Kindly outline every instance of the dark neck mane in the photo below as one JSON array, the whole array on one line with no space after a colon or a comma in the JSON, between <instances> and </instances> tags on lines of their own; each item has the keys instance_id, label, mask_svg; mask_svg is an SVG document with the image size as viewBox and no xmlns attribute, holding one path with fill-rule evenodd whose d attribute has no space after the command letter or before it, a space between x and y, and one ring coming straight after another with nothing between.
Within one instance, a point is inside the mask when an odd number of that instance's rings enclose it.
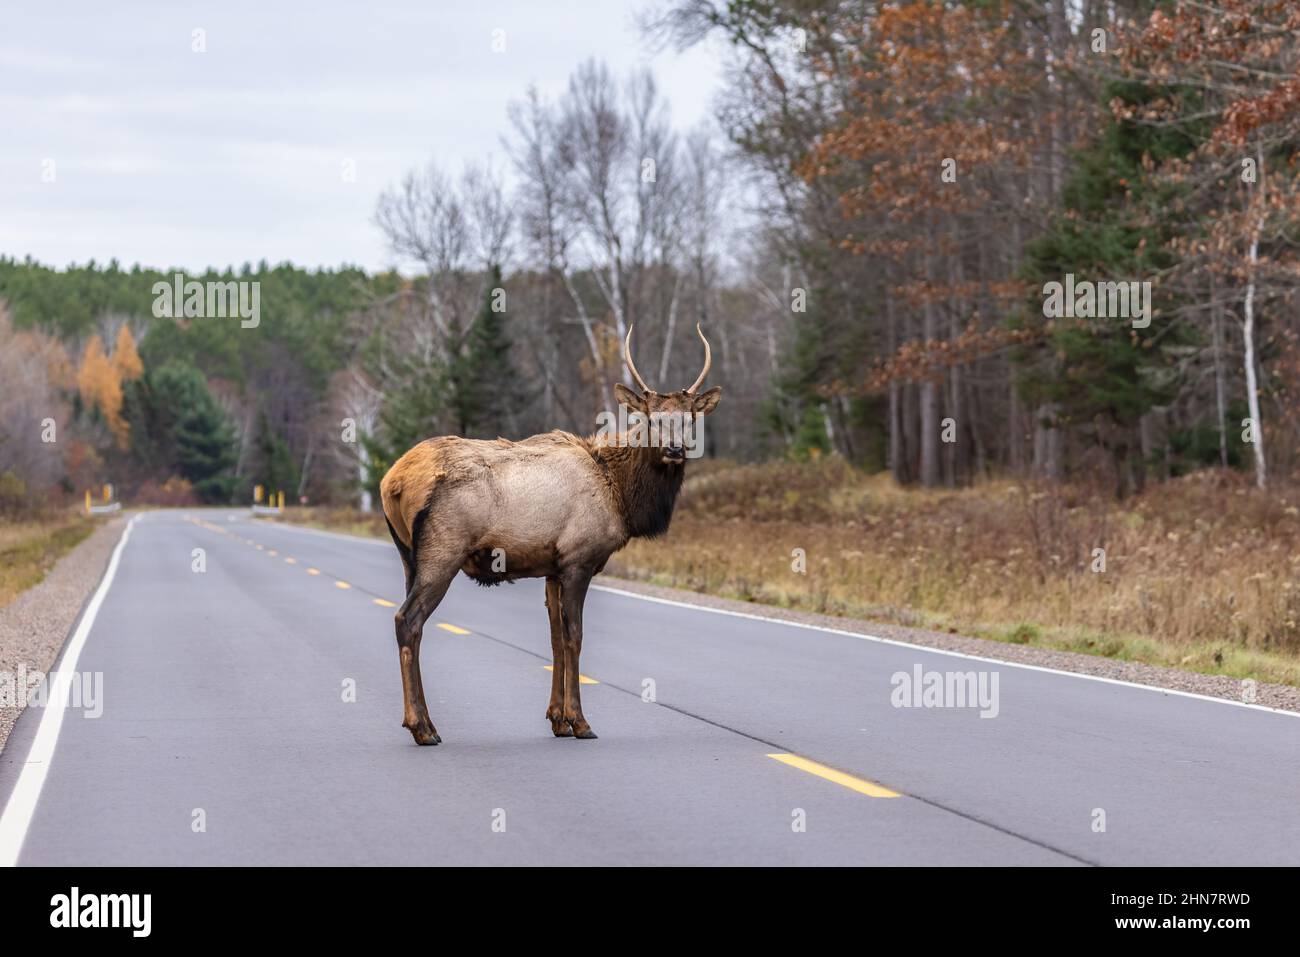
<instances>
[{"instance_id":1,"label":"dark neck mane","mask_svg":"<svg viewBox=\"0 0 1300 957\"><path fill-rule=\"evenodd\" d=\"M631 447L615 445L593 444L590 452L604 470L621 511L625 526L630 537L656 537L667 532L684 476L684 465L666 466L662 464L662 450L651 447Z\"/></svg>"}]
</instances>

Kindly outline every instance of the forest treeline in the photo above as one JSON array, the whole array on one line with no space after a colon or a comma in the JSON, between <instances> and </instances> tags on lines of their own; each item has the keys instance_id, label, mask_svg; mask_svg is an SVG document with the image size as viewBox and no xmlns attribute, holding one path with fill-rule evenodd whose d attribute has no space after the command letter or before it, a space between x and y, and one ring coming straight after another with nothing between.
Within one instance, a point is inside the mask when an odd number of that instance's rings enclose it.
<instances>
[{"instance_id":1,"label":"forest treeline","mask_svg":"<svg viewBox=\"0 0 1300 957\"><path fill-rule=\"evenodd\" d=\"M367 501L387 464L416 440L434 434L516 437L555 427L590 432L625 375L619 349L630 328L640 371L660 390L683 388L700 368L696 323L709 335L724 399L705 436L709 453L744 460L831 455L919 486L962 485L996 473L1098 483L1119 495L1206 465L1249 470L1258 486L1293 473L1300 444L1295 286L1297 278L1300 8L1279 0L1222 0L1198 3L1107 0L986 0L978 3L679 0L647 9L643 26L650 41L685 46L721 37L732 61L711 123L678 133L652 75L585 61L553 101L525 89L500 122L509 172L488 159L457 172L434 159L379 196L373 218L403 270L381 273L248 264L186 280L259 284L261 320L157 314L155 287L176 271L95 263L58 269L11 256L0 263L0 508L109 483L140 501L245 501L258 483L313 502ZM1101 297L1051 312L1047 289L1146 283L1150 311L1138 321Z\"/></svg>"}]
</instances>

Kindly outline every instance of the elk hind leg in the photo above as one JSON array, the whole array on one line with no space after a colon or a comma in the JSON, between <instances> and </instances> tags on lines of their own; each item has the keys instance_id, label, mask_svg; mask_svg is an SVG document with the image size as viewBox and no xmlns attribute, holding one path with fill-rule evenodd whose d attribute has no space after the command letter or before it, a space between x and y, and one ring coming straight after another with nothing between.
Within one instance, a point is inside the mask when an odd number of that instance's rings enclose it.
<instances>
[{"instance_id":1,"label":"elk hind leg","mask_svg":"<svg viewBox=\"0 0 1300 957\"><path fill-rule=\"evenodd\" d=\"M425 622L441 602L458 568L457 564L423 564L423 568L415 570L413 586L395 616L395 627L398 646L403 688L404 726L410 730L415 741L421 745L436 745L442 741L429 716L424 694L420 664L420 649Z\"/></svg>"}]
</instances>

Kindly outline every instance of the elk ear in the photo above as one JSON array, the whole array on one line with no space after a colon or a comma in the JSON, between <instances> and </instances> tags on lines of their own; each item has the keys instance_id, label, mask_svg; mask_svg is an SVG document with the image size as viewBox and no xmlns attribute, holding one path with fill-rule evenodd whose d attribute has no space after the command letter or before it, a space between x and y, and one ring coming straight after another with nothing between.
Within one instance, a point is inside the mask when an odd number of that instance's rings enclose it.
<instances>
[{"instance_id":1,"label":"elk ear","mask_svg":"<svg viewBox=\"0 0 1300 957\"><path fill-rule=\"evenodd\" d=\"M615 397L621 405L625 405L631 410L636 410L644 412L647 408L644 397L640 395L633 390L621 383L615 383L614 388Z\"/></svg>"},{"instance_id":2,"label":"elk ear","mask_svg":"<svg viewBox=\"0 0 1300 957\"><path fill-rule=\"evenodd\" d=\"M703 416L712 412L720 400L721 388L717 386L693 397L693 413L698 416Z\"/></svg>"}]
</instances>

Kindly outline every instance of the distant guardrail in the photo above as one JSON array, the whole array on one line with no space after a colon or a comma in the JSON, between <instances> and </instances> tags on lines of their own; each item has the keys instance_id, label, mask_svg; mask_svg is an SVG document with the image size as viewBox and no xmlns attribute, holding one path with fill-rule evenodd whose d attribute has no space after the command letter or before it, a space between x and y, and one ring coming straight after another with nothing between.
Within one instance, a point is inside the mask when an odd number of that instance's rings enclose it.
<instances>
[{"instance_id":1,"label":"distant guardrail","mask_svg":"<svg viewBox=\"0 0 1300 957\"><path fill-rule=\"evenodd\" d=\"M252 514L257 515L278 515L282 513L285 502L285 495L283 491L266 493L264 485L259 484L254 487L253 493ZM268 503L263 505L264 500Z\"/></svg>"},{"instance_id":2,"label":"distant guardrail","mask_svg":"<svg viewBox=\"0 0 1300 957\"><path fill-rule=\"evenodd\" d=\"M93 504L92 494L88 489L85 493L85 508L87 515L96 515L113 513L121 510L121 503L115 500L114 493L114 485L105 483L102 487L102 504L98 505Z\"/></svg>"}]
</instances>

